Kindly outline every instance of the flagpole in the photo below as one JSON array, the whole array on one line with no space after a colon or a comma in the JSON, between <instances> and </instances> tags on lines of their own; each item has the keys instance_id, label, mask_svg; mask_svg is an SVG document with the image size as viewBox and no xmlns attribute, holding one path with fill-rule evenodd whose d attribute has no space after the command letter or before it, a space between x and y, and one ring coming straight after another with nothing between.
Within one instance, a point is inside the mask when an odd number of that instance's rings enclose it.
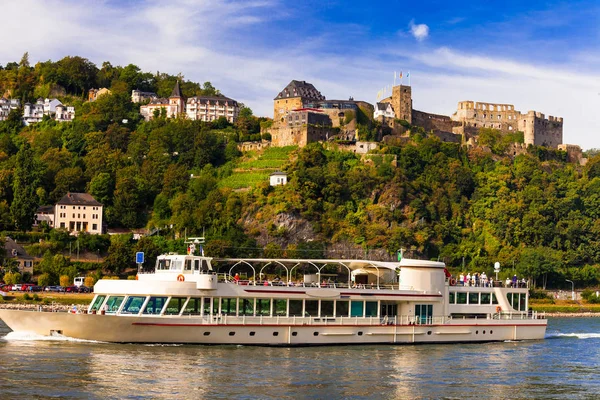
<instances>
[{"instance_id":1,"label":"flagpole","mask_svg":"<svg viewBox=\"0 0 600 400\"><path fill-rule=\"evenodd\" d=\"M394 86L396 86L396 71L394 71Z\"/></svg>"}]
</instances>

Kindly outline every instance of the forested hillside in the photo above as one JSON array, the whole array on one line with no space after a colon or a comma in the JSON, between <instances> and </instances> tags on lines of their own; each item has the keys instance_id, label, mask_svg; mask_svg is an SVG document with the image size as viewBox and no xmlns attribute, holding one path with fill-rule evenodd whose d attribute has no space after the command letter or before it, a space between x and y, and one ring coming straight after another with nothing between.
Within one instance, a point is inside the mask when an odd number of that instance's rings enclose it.
<instances>
[{"instance_id":1,"label":"forested hillside","mask_svg":"<svg viewBox=\"0 0 600 400\"><path fill-rule=\"evenodd\" d=\"M264 152L241 154L236 142L259 137L261 120L245 107L234 126L221 119L212 123L161 118L145 123L139 116L139 105L130 102L131 89L150 90L167 97L179 78L184 96L218 93L208 81L203 86L169 74L141 72L137 66L114 67L106 61L100 68L79 56L30 65L25 55L20 63L12 63L0 69L0 95L30 101L47 95L69 100L76 108L76 119L69 124L48 120L24 128L16 111L0 125L0 231L29 231L38 205L52 204L68 191L88 192L105 205L105 220L109 227L162 229L169 237L206 234L209 255L255 255L299 257L364 257L395 258L397 250L404 249L406 255L443 260L455 271L492 272L494 261L501 262L504 274L518 273L537 280L538 285L560 286L567 278L586 285L598 284L600 256L600 158L592 158L585 168L564 162L564 153L531 147L528 154L511 157L503 154L504 145L491 143L488 147L468 148L417 132L410 141L385 146L367 160L355 154L313 143L305 148L268 149ZM82 238L82 246L106 256L104 267L118 274L133 261L132 251L143 249L151 255L181 247L181 242L172 243L164 237L147 238L135 245L130 239ZM31 251L41 258L47 250L42 271L53 271L52 254L66 250L64 245L52 247L43 243L31 246ZM289 172L289 185L272 188L267 183L268 172L281 168ZM107 86L113 92L87 103L87 89ZM63 260L57 260L53 281L67 268ZM42 237L50 243L62 234L54 231Z\"/></svg>"}]
</instances>

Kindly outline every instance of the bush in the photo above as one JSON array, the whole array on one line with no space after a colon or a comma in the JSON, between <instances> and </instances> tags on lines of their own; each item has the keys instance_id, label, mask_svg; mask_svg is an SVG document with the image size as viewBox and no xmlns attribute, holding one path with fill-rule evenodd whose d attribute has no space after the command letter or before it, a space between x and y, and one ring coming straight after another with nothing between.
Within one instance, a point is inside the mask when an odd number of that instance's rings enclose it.
<instances>
[{"instance_id":1,"label":"bush","mask_svg":"<svg viewBox=\"0 0 600 400\"><path fill-rule=\"evenodd\" d=\"M64 287L71 286L71 278L67 275L61 275L59 279L59 284Z\"/></svg>"},{"instance_id":2,"label":"bush","mask_svg":"<svg viewBox=\"0 0 600 400\"><path fill-rule=\"evenodd\" d=\"M20 273L16 272L12 273L8 272L4 275L3 279L6 284L16 284L20 283L22 278Z\"/></svg>"},{"instance_id":3,"label":"bush","mask_svg":"<svg viewBox=\"0 0 600 400\"><path fill-rule=\"evenodd\" d=\"M595 304L600 304L600 297L596 296L596 291L591 290L589 289L585 289L581 294L582 298L588 302L588 303Z\"/></svg>"},{"instance_id":4,"label":"bush","mask_svg":"<svg viewBox=\"0 0 600 400\"><path fill-rule=\"evenodd\" d=\"M46 286L50 285L50 275L47 273L45 273L38 276L38 285L41 286Z\"/></svg>"},{"instance_id":5,"label":"bush","mask_svg":"<svg viewBox=\"0 0 600 400\"><path fill-rule=\"evenodd\" d=\"M96 279L92 276L86 276L84 280L84 285L87 287L92 287L96 283Z\"/></svg>"},{"instance_id":6,"label":"bush","mask_svg":"<svg viewBox=\"0 0 600 400\"><path fill-rule=\"evenodd\" d=\"M40 299L40 298L37 293L35 294L33 294L33 300L35 301L39 301Z\"/></svg>"},{"instance_id":7,"label":"bush","mask_svg":"<svg viewBox=\"0 0 600 400\"><path fill-rule=\"evenodd\" d=\"M31 298L29 295L29 294L25 293L23 296L23 300L27 301L32 299Z\"/></svg>"},{"instance_id":8,"label":"bush","mask_svg":"<svg viewBox=\"0 0 600 400\"><path fill-rule=\"evenodd\" d=\"M529 295L530 299L553 299L552 295L551 295L544 291L540 290L536 290L532 288L531 287Z\"/></svg>"}]
</instances>

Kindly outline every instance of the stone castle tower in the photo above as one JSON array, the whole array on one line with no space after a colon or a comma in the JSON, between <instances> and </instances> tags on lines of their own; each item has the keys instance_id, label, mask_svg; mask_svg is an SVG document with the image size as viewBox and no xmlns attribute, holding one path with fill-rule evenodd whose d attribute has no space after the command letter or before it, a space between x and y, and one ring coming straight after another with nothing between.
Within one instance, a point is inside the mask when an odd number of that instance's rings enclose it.
<instances>
[{"instance_id":1,"label":"stone castle tower","mask_svg":"<svg viewBox=\"0 0 600 400\"><path fill-rule=\"evenodd\" d=\"M381 103L389 103L391 104L395 114L395 118L405 120L409 123L412 123L412 113L413 109L412 98L412 91L411 86L403 85L399 85L392 88L392 96L382 100Z\"/></svg>"}]
</instances>

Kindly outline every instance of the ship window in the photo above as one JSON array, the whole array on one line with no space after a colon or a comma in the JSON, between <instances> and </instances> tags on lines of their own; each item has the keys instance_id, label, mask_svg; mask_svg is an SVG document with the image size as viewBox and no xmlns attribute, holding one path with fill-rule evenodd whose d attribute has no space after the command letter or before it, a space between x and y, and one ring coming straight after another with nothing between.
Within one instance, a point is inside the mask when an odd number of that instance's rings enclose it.
<instances>
[{"instance_id":1,"label":"ship window","mask_svg":"<svg viewBox=\"0 0 600 400\"><path fill-rule=\"evenodd\" d=\"M199 271L200 269L200 260L196 259L195 261L194 259L194 269L195 271Z\"/></svg>"},{"instance_id":2,"label":"ship window","mask_svg":"<svg viewBox=\"0 0 600 400\"><path fill-rule=\"evenodd\" d=\"M249 333L250 336L255 336L255 331L252 331L250 332Z\"/></svg>"},{"instance_id":3,"label":"ship window","mask_svg":"<svg viewBox=\"0 0 600 400\"><path fill-rule=\"evenodd\" d=\"M377 316L378 307L378 303L375 301L367 301L365 307L365 316L368 317L373 317Z\"/></svg>"},{"instance_id":4,"label":"ship window","mask_svg":"<svg viewBox=\"0 0 600 400\"><path fill-rule=\"evenodd\" d=\"M449 304L455 304L455 293L453 292L449 292Z\"/></svg>"},{"instance_id":5,"label":"ship window","mask_svg":"<svg viewBox=\"0 0 600 400\"><path fill-rule=\"evenodd\" d=\"M320 316L322 317L329 316L333 316L334 314L334 302L331 300L321 300L321 311Z\"/></svg>"},{"instance_id":6,"label":"ship window","mask_svg":"<svg viewBox=\"0 0 600 400\"><path fill-rule=\"evenodd\" d=\"M256 299L256 315L259 316L270 316L271 310L270 311L271 305L271 300L269 299Z\"/></svg>"},{"instance_id":7,"label":"ship window","mask_svg":"<svg viewBox=\"0 0 600 400\"><path fill-rule=\"evenodd\" d=\"M362 301L351 301L351 314L349 314L353 317L363 317L364 311L363 313L364 302Z\"/></svg>"},{"instance_id":8,"label":"ship window","mask_svg":"<svg viewBox=\"0 0 600 400\"><path fill-rule=\"evenodd\" d=\"M273 336L278 336L279 332L273 332Z\"/></svg>"},{"instance_id":9,"label":"ship window","mask_svg":"<svg viewBox=\"0 0 600 400\"><path fill-rule=\"evenodd\" d=\"M166 296L164 297L150 297L150 298L143 312L143 314L154 315L159 315L167 301L167 297Z\"/></svg>"},{"instance_id":10,"label":"ship window","mask_svg":"<svg viewBox=\"0 0 600 400\"><path fill-rule=\"evenodd\" d=\"M273 312L275 316L286 316L287 312L287 300L285 299L273 299Z\"/></svg>"},{"instance_id":11,"label":"ship window","mask_svg":"<svg viewBox=\"0 0 600 400\"><path fill-rule=\"evenodd\" d=\"M235 332L231 331L233 332L229 332L229 336L234 336L235 334Z\"/></svg>"},{"instance_id":12,"label":"ship window","mask_svg":"<svg viewBox=\"0 0 600 400\"><path fill-rule=\"evenodd\" d=\"M122 310L121 313L126 314L137 314L139 313L144 302L146 298L147 297L139 296L129 296L126 301Z\"/></svg>"},{"instance_id":13,"label":"ship window","mask_svg":"<svg viewBox=\"0 0 600 400\"><path fill-rule=\"evenodd\" d=\"M236 315L237 298L221 298L221 314L226 315Z\"/></svg>"},{"instance_id":14,"label":"ship window","mask_svg":"<svg viewBox=\"0 0 600 400\"><path fill-rule=\"evenodd\" d=\"M298 332L292 332L292 336L297 336Z\"/></svg>"},{"instance_id":15,"label":"ship window","mask_svg":"<svg viewBox=\"0 0 600 400\"><path fill-rule=\"evenodd\" d=\"M181 311L187 298L183 297L172 297L168 303L166 309L164 313L166 315L176 315L180 314Z\"/></svg>"},{"instance_id":16,"label":"ship window","mask_svg":"<svg viewBox=\"0 0 600 400\"><path fill-rule=\"evenodd\" d=\"M526 311L526 294L522 293L521 293L520 297L519 306L519 310L522 311Z\"/></svg>"},{"instance_id":17,"label":"ship window","mask_svg":"<svg viewBox=\"0 0 600 400\"><path fill-rule=\"evenodd\" d=\"M471 304L475 305L479 304L479 293L469 293L469 304Z\"/></svg>"},{"instance_id":18,"label":"ship window","mask_svg":"<svg viewBox=\"0 0 600 400\"><path fill-rule=\"evenodd\" d=\"M481 304L490 304L490 302L491 298L490 293L481 293Z\"/></svg>"},{"instance_id":19,"label":"ship window","mask_svg":"<svg viewBox=\"0 0 600 400\"><path fill-rule=\"evenodd\" d=\"M289 315L290 317L297 316L302 316L302 300L298 300L290 299L289 302Z\"/></svg>"},{"instance_id":20,"label":"ship window","mask_svg":"<svg viewBox=\"0 0 600 400\"><path fill-rule=\"evenodd\" d=\"M107 296L102 295L99 295L95 297L95 298L90 309L90 311L96 311L100 310L100 308L106 297Z\"/></svg>"},{"instance_id":21,"label":"ship window","mask_svg":"<svg viewBox=\"0 0 600 400\"><path fill-rule=\"evenodd\" d=\"M467 294L464 292L457 292L456 295L456 304L466 304L467 302Z\"/></svg>"},{"instance_id":22,"label":"ship window","mask_svg":"<svg viewBox=\"0 0 600 400\"><path fill-rule=\"evenodd\" d=\"M204 297L203 300L203 315L207 316L211 314L211 298L209 297Z\"/></svg>"},{"instance_id":23,"label":"ship window","mask_svg":"<svg viewBox=\"0 0 600 400\"><path fill-rule=\"evenodd\" d=\"M433 305L429 304L415 304L415 318L417 323L423 324L432 323L433 311Z\"/></svg>"},{"instance_id":24,"label":"ship window","mask_svg":"<svg viewBox=\"0 0 600 400\"><path fill-rule=\"evenodd\" d=\"M498 304L498 301L495 293L492 293L492 304Z\"/></svg>"},{"instance_id":25,"label":"ship window","mask_svg":"<svg viewBox=\"0 0 600 400\"><path fill-rule=\"evenodd\" d=\"M185 259L185 270L191 271L192 269L192 261L191 259L187 259L186 261Z\"/></svg>"},{"instance_id":26,"label":"ship window","mask_svg":"<svg viewBox=\"0 0 600 400\"><path fill-rule=\"evenodd\" d=\"M253 316L254 314L254 299L240 299L239 311L239 315L242 316Z\"/></svg>"},{"instance_id":27,"label":"ship window","mask_svg":"<svg viewBox=\"0 0 600 400\"><path fill-rule=\"evenodd\" d=\"M115 313L118 311L119 307L123 301L124 300L124 296L109 296L109 297L106 303L106 313Z\"/></svg>"},{"instance_id":28,"label":"ship window","mask_svg":"<svg viewBox=\"0 0 600 400\"><path fill-rule=\"evenodd\" d=\"M184 310L184 314L187 315L200 315L201 311L201 299L199 298L190 298Z\"/></svg>"},{"instance_id":29,"label":"ship window","mask_svg":"<svg viewBox=\"0 0 600 400\"><path fill-rule=\"evenodd\" d=\"M305 316L318 316L318 300L305 300Z\"/></svg>"},{"instance_id":30,"label":"ship window","mask_svg":"<svg viewBox=\"0 0 600 400\"><path fill-rule=\"evenodd\" d=\"M349 302L347 301L342 300L340 301L336 301L336 309L335 316L340 317L347 317L349 314Z\"/></svg>"},{"instance_id":31,"label":"ship window","mask_svg":"<svg viewBox=\"0 0 600 400\"><path fill-rule=\"evenodd\" d=\"M171 261L170 259L162 259L158 261L158 269L161 270L168 270L170 269Z\"/></svg>"},{"instance_id":32,"label":"ship window","mask_svg":"<svg viewBox=\"0 0 600 400\"><path fill-rule=\"evenodd\" d=\"M179 271L182 269L182 260L172 260L170 268L170 270L174 270Z\"/></svg>"}]
</instances>

